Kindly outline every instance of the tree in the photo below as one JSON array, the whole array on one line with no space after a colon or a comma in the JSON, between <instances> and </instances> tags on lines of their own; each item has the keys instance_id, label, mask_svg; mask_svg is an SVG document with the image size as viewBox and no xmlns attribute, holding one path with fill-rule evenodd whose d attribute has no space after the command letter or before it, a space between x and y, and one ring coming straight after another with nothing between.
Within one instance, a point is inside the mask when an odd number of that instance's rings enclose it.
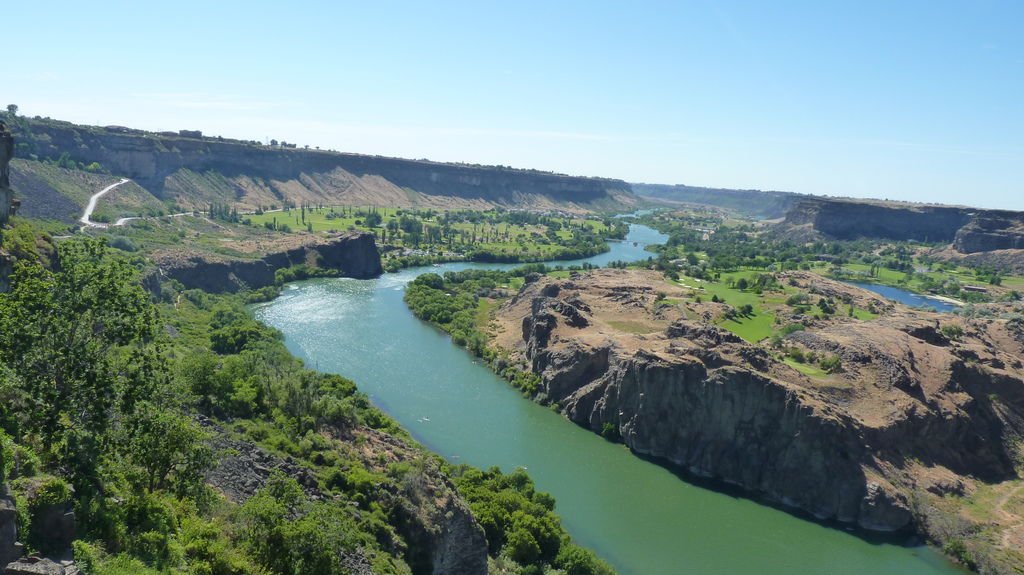
<instances>
[{"instance_id":1,"label":"tree","mask_svg":"<svg viewBox=\"0 0 1024 575\"><path fill-rule=\"evenodd\" d=\"M206 445L206 434L194 423L180 414L159 407L147 401L141 403L128 423L130 436L129 459L141 469L143 478L142 485L148 492L169 487L169 482L173 480L181 491L190 491L202 482L202 472L212 462L212 453Z\"/></svg>"},{"instance_id":2,"label":"tree","mask_svg":"<svg viewBox=\"0 0 1024 575\"><path fill-rule=\"evenodd\" d=\"M13 118L16 117L19 110L18 106L14 104L10 104L6 107L9 117Z\"/></svg>"},{"instance_id":3,"label":"tree","mask_svg":"<svg viewBox=\"0 0 1024 575\"><path fill-rule=\"evenodd\" d=\"M509 533L506 548L510 558L522 565L527 565L535 563L540 556L540 547L530 532L522 528L517 528Z\"/></svg>"},{"instance_id":4,"label":"tree","mask_svg":"<svg viewBox=\"0 0 1024 575\"><path fill-rule=\"evenodd\" d=\"M0 363L6 364L18 378L31 415L22 423L26 431L38 434L46 451L54 450L68 462L69 474L79 494L91 487L98 487L97 471L116 413L131 413L139 399L148 397L166 375L166 367L153 341L157 333L156 311L138 280L138 272L123 258L108 256L104 243L96 240L67 241L58 246L59 271L49 271L34 263L18 262L10 293L0 294Z\"/></svg>"},{"instance_id":5,"label":"tree","mask_svg":"<svg viewBox=\"0 0 1024 575\"><path fill-rule=\"evenodd\" d=\"M827 373L832 374L843 371L840 357L836 355L832 355L821 360L820 365L821 369Z\"/></svg>"}]
</instances>

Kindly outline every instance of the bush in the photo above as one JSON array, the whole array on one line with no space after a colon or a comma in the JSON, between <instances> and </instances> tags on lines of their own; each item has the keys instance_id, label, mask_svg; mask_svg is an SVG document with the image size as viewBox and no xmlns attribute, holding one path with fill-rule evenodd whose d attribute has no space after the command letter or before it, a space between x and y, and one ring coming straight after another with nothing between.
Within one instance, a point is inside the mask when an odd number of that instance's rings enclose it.
<instances>
[{"instance_id":1,"label":"bush","mask_svg":"<svg viewBox=\"0 0 1024 575\"><path fill-rule=\"evenodd\" d=\"M949 324L942 326L941 333L948 338L952 340L960 340L964 335L964 330L962 326L955 324Z\"/></svg>"},{"instance_id":2,"label":"bush","mask_svg":"<svg viewBox=\"0 0 1024 575\"><path fill-rule=\"evenodd\" d=\"M798 363L805 363L806 359L804 352L799 348L795 347L791 347L787 352L787 356L794 361Z\"/></svg>"},{"instance_id":3,"label":"bush","mask_svg":"<svg viewBox=\"0 0 1024 575\"><path fill-rule=\"evenodd\" d=\"M108 244L110 247L127 252L134 252L138 250L138 247L132 239L124 236L115 236L109 239Z\"/></svg>"},{"instance_id":4,"label":"bush","mask_svg":"<svg viewBox=\"0 0 1024 575\"><path fill-rule=\"evenodd\" d=\"M824 372L831 374L842 372L842 367L841 358L837 355L832 355L825 358L820 361L819 365Z\"/></svg>"}]
</instances>

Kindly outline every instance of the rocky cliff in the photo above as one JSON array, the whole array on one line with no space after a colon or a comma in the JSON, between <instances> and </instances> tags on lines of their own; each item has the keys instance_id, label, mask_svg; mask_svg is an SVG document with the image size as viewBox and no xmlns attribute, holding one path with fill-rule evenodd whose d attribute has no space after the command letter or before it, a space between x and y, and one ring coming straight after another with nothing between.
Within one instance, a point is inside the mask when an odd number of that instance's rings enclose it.
<instances>
[{"instance_id":1,"label":"rocky cliff","mask_svg":"<svg viewBox=\"0 0 1024 575\"><path fill-rule=\"evenodd\" d=\"M627 207L635 201L627 183L617 180L580 177L500 167L451 164L304 149L266 146L253 142L208 138L192 132L158 134L122 128L97 128L52 121L26 121L22 135L25 157L57 159L63 154L85 165L96 162L114 174L131 178L162 199L177 201L181 206L200 206L209 201L232 202L251 207L288 201L331 204L354 203L389 205L431 204L446 198L458 200L457 206L587 206Z\"/></svg>"},{"instance_id":2,"label":"rocky cliff","mask_svg":"<svg viewBox=\"0 0 1024 575\"><path fill-rule=\"evenodd\" d=\"M659 200L714 206L729 209L754 218L773 219L784 216L795 203L808 196L789 192L714 188L680 185L669 185L633 183L632 188L635 193L642 197Z\"/></svg>"},{"instance_id":3,"label":"rocky cliff","mask_svg":"<svg viewBox=\"0 0 1024 575\"><path fill-rule=\"evenodd\" d=\"M952 242L958 230L970 221L972 210L956 207L918 205L818 198L806 198L795 204L786 215L785 223L796 226L809 225L818 232L839 239L856 239L861 237L948 243Z\"/></svg>"},{"instance_id":4,"label":"rocky cliff","mask_svg":"<svg viewBox=\"0 0 1024 575\"><path fill-rule=\"evenodd\" d=\"M1005 211L980 211L964 226L957 231L954 240L954 248L961 253L968 254L1001 250L1024 250L1024 213Z\"/></svg>"},{"instance_id":5,"label":"rocky cliff","mask_svg":"<svg viewBox=\"0 0 1024 575\"><path fill-rule=\"evenodd\" d=\"M1016 478L1024 429L1024 342L1014 337L1006 322L994 320L970 330L960 342L949 341L937 328L939 315L900 310L873 322L842 321L830 327L791 334L792 345L842 357L843 374L827 379L808 377L775 359L771 352L712 325L694 322L657 304L658 281L635 271L602 270L564 280L543 279L527 285L498 311L500 325L509 326L496 341L541 377L541 398L556 403L569 419L594 431L617 436L634 451L679 466L693 474L740 487L760 497L828 519L882 532L913 527L912 497L917 490L948 494L965 477L991 482Z\"/></svg>"},{"instance_id":6,"label":"rocky cliff","mask_svg":"<svg viewBox=\"0 0 1024 575\"><path fill-rule=\"evenodd\" d=\"M366 232L349 232L326 238L310 236L305 243L292 248L267 254L257 258L246 259L222 257L206 252L176 249L156 251L152 256L161 276L179 281L188 289L199 289L212 293L234 292L244 289L257 289L275 284L275 270L301 265L338 271L341 276L365 279L379 276L383 270L374 235Z\"/></svg>"},{"instance_id":7,"label":"rocky cliff","mask_svg":"<svg viewBox=\"0 0 1024 575\"><path fill-rule=\"evenodd\" d=\"M416 486L404 492L389 493L383 502L396 524L401 539L387 542L396 554L403 555L416 575L487 575L487 542L483 529L474 518L467 503L459 496L456 489L435 461L391 436L368 428L362 428L356 432L360 440L360 453L368 469L406 461L422 461L423 474ZM243 503L266 484L272 473L280 472L296 480L310 499L317 501L330 496L320 490L316 475L290 458L282 459L247 441L232 438L212 420L202 418L201 423L210 434L212 446L221 456L207 475L207 482L235 503ZM359 549L338 558L352 575L373 575L372 566L363 552Z\"/></svg>"},{"instance_id":8,"label":"rocky cliff","mask_svg":"<svg viewBox=\"0 0 1024 575\"><path fill-rule=\"evenodd\" d=\"M1006 250L1024 250L1024 213L1002 210L988 210L960 207L819 198L803 198L789 209L784 223L790 230L809 229L825 236L840 239L875 238L951 244L959 254L972 254Z\"/></svg>"}]
</instances>

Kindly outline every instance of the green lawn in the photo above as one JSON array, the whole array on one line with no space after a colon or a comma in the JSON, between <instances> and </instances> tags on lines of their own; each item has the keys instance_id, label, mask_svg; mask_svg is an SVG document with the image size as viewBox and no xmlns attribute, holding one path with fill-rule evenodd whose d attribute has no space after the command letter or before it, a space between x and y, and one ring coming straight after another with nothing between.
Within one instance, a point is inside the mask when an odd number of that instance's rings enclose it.
<instances>
[{"instance_id":1,"label":"green lawn","mask_svg":"<svg viewBox=\"0 0 1024 575\"><path fill-rule=\"evenodd\" d=\"M801 373L810 377L821 378L828 377L828 374L817 366L813 364L803 363L798 362L791 358L788 357L784 358L784 362Z\"/></svg>"},{"instance_id":2,"label":"green lawn","mask_svg":"<svg viewBox=\"0 0 1024 575\"><path fill-rule=\"evenodd\" d=\"M714 295L735 309L748 304L753 307L754 313L747 317L739 317L735 320L723 320L719 325L751 343L756 343L774 334L775 316L764 309L764 305L782 303L786 297L775 294L757 294L750 290L743 291L730 287L729 282L744 278L750 281L759 271L743 270L734 272L722 273L720 282L703 280L699 282L695 278L684 277L677 284L696 290L706 302Z\"/></svg>"},{"instance_id":3,"label":"green lawn","mask_svg":"<svg viewBox=\"0 0 1024 575\"><path fill-rule=\"evenodd\" d=\"M775 316L766 312L759 312L755 306L755 312L752 316L735 320L725 320L719 324L723 327L734 333L748 342L755 343L771 336L774 332Z\"/></svg>"}]
</instances>

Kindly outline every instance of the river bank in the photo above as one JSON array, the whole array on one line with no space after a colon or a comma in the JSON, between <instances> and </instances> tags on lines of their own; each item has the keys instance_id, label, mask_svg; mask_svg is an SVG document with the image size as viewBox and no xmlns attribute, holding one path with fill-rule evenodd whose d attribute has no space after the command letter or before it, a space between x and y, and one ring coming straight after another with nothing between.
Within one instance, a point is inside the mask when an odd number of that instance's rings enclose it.
<instances>
[{"instance_id":1,"label":"river bank","mask_svg":"<svg viewBox=\"0 0 1024 575\"><path fill-rule=\"evenodd\" d=\"M548 409L529 401L436 329L417 320L401 302L405 286L421 273L475 269L510 269L508 265L481 266L463 262L426 268L411 269L372 280L317 280L287 286L279 300L253 308L257 317L285 333L288 348L311 365L352 378L377 404L410 430L414 437L452 462L464 462L484 468L495 465L507 470L525 466L541 488L558 498L558 511L575 539L598 552L624 574L733 573L837 573L951 574L959 572L932 549L871 543L848 533L809 522L772 508L686 483L668 470L636 458L626 450L572 424ZM611 251L583 261L602 266L612 261L647 259L645 244L665 241L660 233L637 226L625 242L613 242Z\"/></svg>"}]
</instances>

